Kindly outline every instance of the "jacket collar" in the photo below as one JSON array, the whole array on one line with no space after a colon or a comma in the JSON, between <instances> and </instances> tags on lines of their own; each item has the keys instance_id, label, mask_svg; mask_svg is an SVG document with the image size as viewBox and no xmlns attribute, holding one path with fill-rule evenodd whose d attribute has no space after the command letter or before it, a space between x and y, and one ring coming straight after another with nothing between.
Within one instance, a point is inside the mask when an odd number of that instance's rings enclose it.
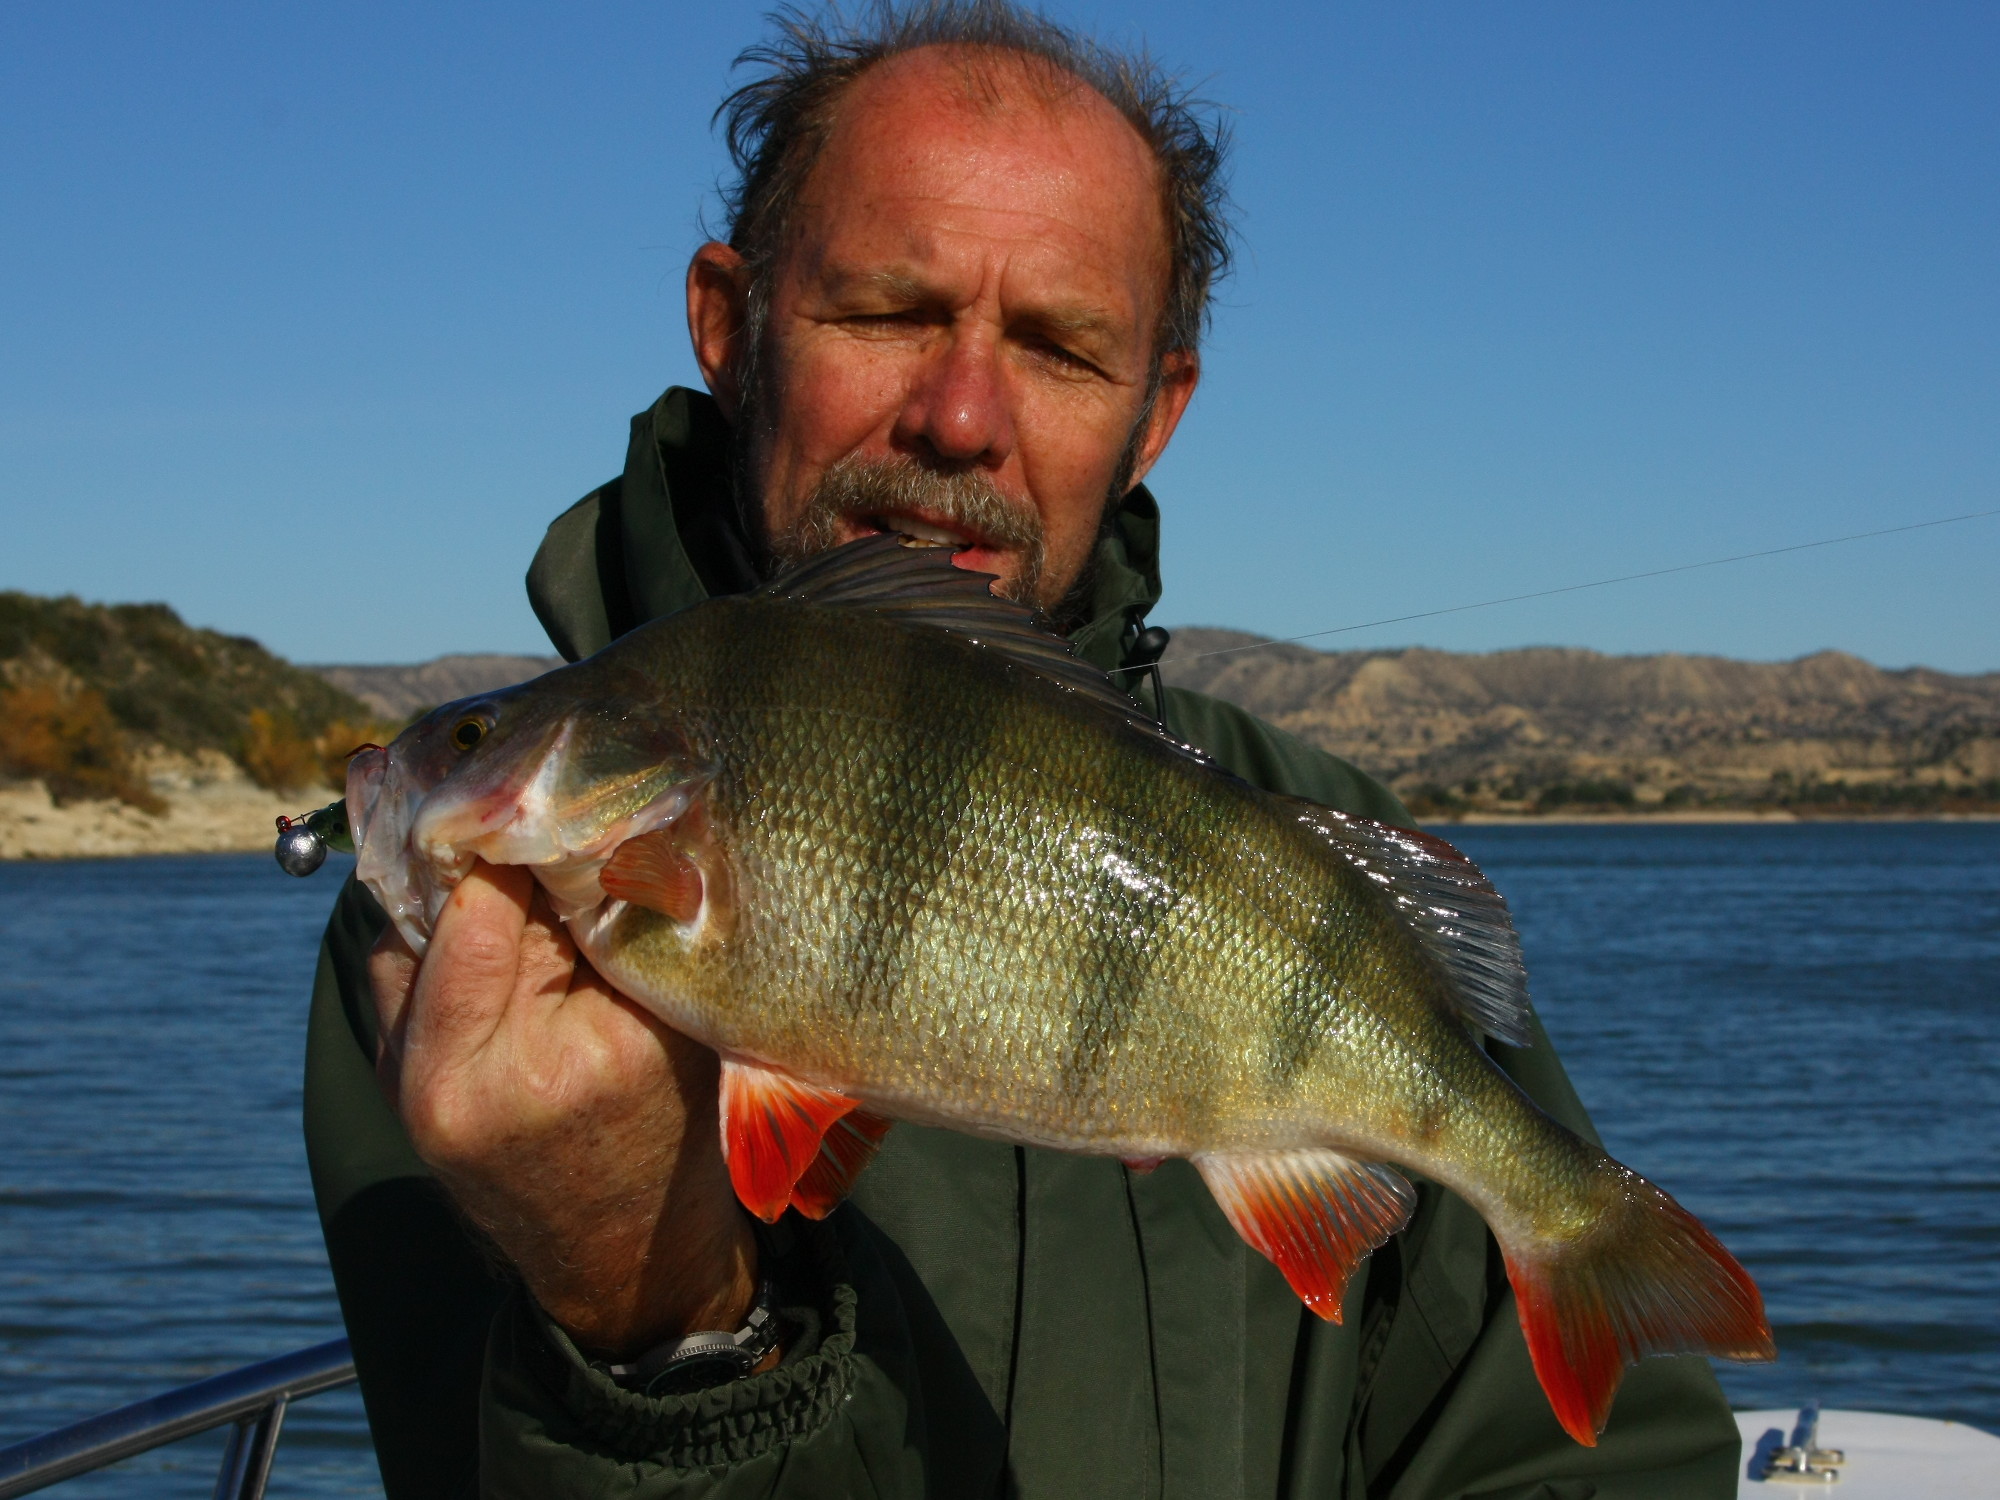
<instances>
[{"instance_id":1,"label":"jacket collar","mask_svg":"<svg viewBox=\"0 0 2000 1500\"><path fill-rule=\"evenodd\" d=\"M528 572L529 600L559 650L571 660L589 654L640 624L718 595L743 591L756 581L732 492L728 427L711 396L687 388L670 387L649 410L634 416L623 477L586 498L551 525ZM1159 507L1143 484L1124 496L1099 544L1088 619L1070 635L1079 656L1108 671L1126 665L1147 613L1159 598Z\"/></svg>"}]
</instances>

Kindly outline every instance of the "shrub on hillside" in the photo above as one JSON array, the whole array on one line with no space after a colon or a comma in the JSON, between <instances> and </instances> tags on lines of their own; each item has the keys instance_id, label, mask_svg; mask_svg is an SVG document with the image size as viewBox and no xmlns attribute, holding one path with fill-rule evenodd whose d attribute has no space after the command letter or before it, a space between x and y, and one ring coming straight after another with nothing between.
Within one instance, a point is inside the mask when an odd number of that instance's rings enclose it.
<instances>
[{"instance_id":1,"label":"shrub on hillside","mask_svg":"<svg viewBox=\"0 0 2000 1500\"><path fill-rule=\"evenodd\" d=\"M280 716L262 708L250 710L237 758L254 781L271 790L286 793L298 791L321 779L320 759L313 739L301 733L290 716Z\"/></svg>"},{"instance_id":2,"label":"shrub on hillside","mask_svg":"<svg viewBox=\"0 0 2000 1500\"><path fill-rule=\"evenodd\" d=\"M344 777L344 754L358 742L380 737L364 704L315 674L277 658L253 640L188 626L166 605L94 605L69 597L51 599L0 590L0 666L14 681L47 679L88 691L127 746L154 743L187 755L213 749L235 758L259 784L289 793L326 780L338 787Z\"/></svg>"},{"instance_id":3,"label":"shrub on hillside","mask_svg":"<svg viewBox=\"0 0 2000 1500\"><path fill-rule=\"evenodd\" d=\"M334 721L315 741L322 784L336 792L345 791L348 761L356 750L372 745L386 744L394 738L401 726L383 721L369 720L354 722L342 719Z\"/></svg>"},{"instance_id":4,"label":"shrub on hillside","mask_svg":"<svg viewBox=\"0 0 2000 1500\"><path fill-rule=\"evenodd\" d=\"M1414 817L1421 819L1457 816L1468 810L1471 805L1466 797L1436 782L1425 782L1402 795L1406 807Z\"/></svg>"},{"instance_id":5,"label":"shrub on hillside","mask_svg":"<svg viewBox=\"0 0 2000 1500\"><path fill-rule=\"evenodd\" d=\"M42 780L56 802L117 798L156 816L166 810L166 803L145 784L134 768L127 739L102 695L92 689L67 687L57 682L29 680L0 689L0 769L11 775Z\"/></svg>"},{"instance_id":6,"label":"shrub on hillside","mask_svg":"<svg viewBox=\"0 0 2000 1500\"><path fill-rule=\"evenodd\" d=\"M347 760L357 747L394 738L395 727L378 722L337 719L315 734L306 734L292 717L257 708L249 712L246 729L236 757L257 784L285 794L320 786L336 791L344 790Z\"/></svg>"},{"instance_id":7,"label":"shrub on hillside","mask_svg":"<svg viewBox=\"0 0 2000 1500\"><path fill-rule=\"evenodd\" d=\"M1583 780L1574 782L1559 782L1543 788L1536 799L1537 809L1544 811L1562 807L1633 808L1636 800L1634 789L1626 782L1607 780Z\"/></svg>"}]
</instances>

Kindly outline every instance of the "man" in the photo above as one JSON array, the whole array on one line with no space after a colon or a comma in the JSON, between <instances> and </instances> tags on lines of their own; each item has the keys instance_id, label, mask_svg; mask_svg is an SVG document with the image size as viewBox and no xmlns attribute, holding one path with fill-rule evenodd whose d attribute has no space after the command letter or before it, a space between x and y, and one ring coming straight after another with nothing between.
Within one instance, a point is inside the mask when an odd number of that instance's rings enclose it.
<instances>
[{"instance_id":1,"label":"man","mask_svg":"<svg viewBox=\"0 0 2000 1500\"><path fill-rule=\"evenodd\" d=\"M477 866L452 898L420 965L351 885L331 921L315 997L306 1120L321 1214L390 1495L1045 1496L1689 1496L1732 1492L1736 1431L1701 1361L1654 1361L1630 1375L1600 1447L1585 1450L1560 1433L1530 1370L1496 1251L1469 1207L1426 1184L1413 1223L1357 1276L1338 1326L1307 1315L1276 1271L1238 1240L1184 1162L1136 1177L1120 1165L900 1126L839 1212L760 1236L734 1201L718 1149L715 1058L616 995L581 962L524 872ZM554 523L530 574L531 597L565 656L842 540L885 529L964 548L957 559L1050 614L1089 661L1129 669L1156 582L1157 510L1139 482L1166 446L1195 389L1204 299L1223 258L1215 139L1154 74L990 0L878 16L866 34L796 19L758 59L769 70L725 106L740 169L729 240L697 249L688 276L689 331L711 398L675 390L635 421L625 473ZM1253 781L1368 816L1407 819L1391 795L1353 770L1215 701L1172 690L1160 708L1177 730ZM1547 1045L1494 1055L1553 1114L1589 1128ZM742 1360L686 1361L683 1339L740 1333Z\"/></svg>"}]
</instances>

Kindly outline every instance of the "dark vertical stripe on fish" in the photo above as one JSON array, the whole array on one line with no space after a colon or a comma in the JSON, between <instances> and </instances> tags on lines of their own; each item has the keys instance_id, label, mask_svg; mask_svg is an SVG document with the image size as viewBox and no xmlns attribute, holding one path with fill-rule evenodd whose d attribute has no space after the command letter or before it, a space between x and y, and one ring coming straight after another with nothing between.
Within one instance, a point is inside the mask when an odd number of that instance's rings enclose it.
<instances>
[{"instance_id":1,"label":"dark vertical stripe on fish","mask_svg":"<svg viewBox=\"0 0 2000 1500\"><path fill-rule=\"evenodd\" d=\"M892 1004L923 955L915 950L917 921L951 872L973 804L972 783L1008 705L1000 694L953 691L963 667L914 637L885 659L900 731L889 738L867 781L868 818L857 823L857 857L862 860L853 925L843 939L842 963L835 971L856 978L846 999L854 1015L870 1004ZM950 732L928 732L939 718L940 699L949 699Z\"/></svg>"},{"instance_id":2,"label":"dark vertical stripe on fish","mask_svg":"<svg viewBox=\"0 0 2000 1500\"><path fill-rule=\"evenodd\" d=\"M1285 975L1283 989L1271 1016L1272 1026L1266 1061L1267 1081L1281 1089L1290 1087L1306 1070L1326 1036L1341 1004L1339 987L1321 964L1300 961L1290 965Z\"/></svg>"},{"instance_id":3,"label":"dark vertical stripe on fish","mask_svg":"<svg viewBox=\"0 0 2000 1500\"><path fill-rule=\"evenodd\" d=\"M1340 956L1329 948L1343 930L1343 887L1327 873L1309 864L1295 873L1290 895L1296 909L1310 914L1283 974L1281 991L1273 1013L1267 1056L1268 1082L1286 1089L1305 1073L1348 1002L1342 995Z\"/></svg>"},{"instance_id":4,"label":"dark vertical stripe on fish","mask_svg":"<svg viewBox=\"0 0 2000 1500\"><path fill-rule=\"evenodd\" d=\"M1116 836L1121 820L1105 819L1098 824L1095 846L1085 851L1091 867L1083 891L1080 929L1083 940L1070 1021L1070 1046L1064 1061L1065 1078L1078 1090L1109 1073L1116 1052L1129 1033L1151 987L1154 967L1161 955L1164 931L1182 894L1176 883L1162 876L1163 850L1153 838Z\"/></svg>"}]
</instances>

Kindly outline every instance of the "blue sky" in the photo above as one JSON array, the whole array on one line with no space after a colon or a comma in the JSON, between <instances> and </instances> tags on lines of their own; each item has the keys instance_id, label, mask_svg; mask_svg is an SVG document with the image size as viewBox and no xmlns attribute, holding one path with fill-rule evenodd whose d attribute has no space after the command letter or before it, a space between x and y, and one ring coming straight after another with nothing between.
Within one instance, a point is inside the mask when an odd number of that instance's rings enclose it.
<instances>
[{"instance_id":1,"label":"blue sky","mask_svg":"<svg viewBox=\"0 0 2000 1500\"><path fill-rule=\"evenodd\" d=\"M1153 484L1167 510L1167 624L1219 623L1283 635L2000 505L2000 9L1988 4L1153 4L1055 4L1053 13L1115 38L1141 37L1233 109L1244 256L1219 305L1204 387ZM196 623L254 636L297 660L413 660L450 650L543 650L519 577L547 520L622 463L627 418L671 382L691 383L679 284L722 162L708 123L734 53L761 34L759 5L103 5L0 7L0 587L170 602ZM1703 651L1774 660L1832 646L1887 664L2000 669L2000 516L1967 524L1329 639L1325 645Z\"/></svg>"}]
</instances>

